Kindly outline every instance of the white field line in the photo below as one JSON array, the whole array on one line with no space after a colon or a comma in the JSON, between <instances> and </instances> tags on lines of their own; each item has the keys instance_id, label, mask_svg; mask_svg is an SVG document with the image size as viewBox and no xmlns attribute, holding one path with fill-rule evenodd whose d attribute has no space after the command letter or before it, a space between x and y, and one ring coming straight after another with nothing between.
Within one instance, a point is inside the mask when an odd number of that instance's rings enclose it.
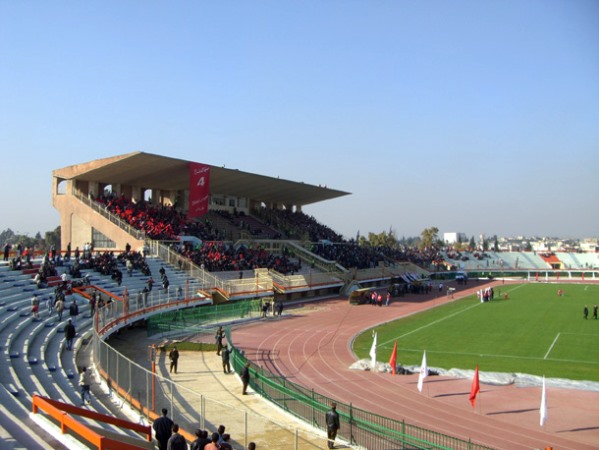
<instances>
[{"instance_id":1,"label":"white field line","mask_svg":"<svg viewBox=\"0 0 599 450\"><path fill-rule=\"evenodd\" d=\"M383 347L388 344L398 339L400 339L416 332L420 331L429 327L445 320L451 318L482 304L478 301L477 303L469 307L432 322L392 339L382 343L378 344L378 347ZM524 285L519 285L514 288L509 290L510 292L517 289Z\"/></svg>"},{"instance_id":2,"label":"white field line","mask_svg":"<svg viewBox=\"0 0 599 450\"><path fill-rule=\"evenodd\" d=\"M400 339L409 335L420 331L438 323L448 319L469 310L480 305L480 302L473 305L449 315L435 321L429 323L411 331L396 337L381 344L379 344L379 347L384 346L398 339Z\"/></svg>"},{"instance_id":3,"label":"white field line","mask_svg":"<svg viewBox=\"0 0 599 450\"><path fill-rule=\"evenodd\" d=\"M558 333L555 338L550 347L545 355L543 359L546 360L549 354L552 350L554 346L559 338L561 333Z\"/></svg>"}]
</instances>

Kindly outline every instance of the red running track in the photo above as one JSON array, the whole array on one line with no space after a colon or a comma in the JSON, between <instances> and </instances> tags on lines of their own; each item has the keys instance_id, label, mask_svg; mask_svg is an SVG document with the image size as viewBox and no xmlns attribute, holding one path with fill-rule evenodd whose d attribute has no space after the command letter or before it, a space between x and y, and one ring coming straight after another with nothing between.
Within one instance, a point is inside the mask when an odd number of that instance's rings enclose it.
<instances>
[{"instance_id":1,"label":"red running track","mask_svg":"<svg viewBox=\"0 0 599 450\"><path fill-rule=\"evenodd\" d=\"M309 304L278 319L273 318L236 327L233 334L236 346L246 352L246 356L257 364L298 384L341 402L381 415L466 440L470 438L477 443L500 449L531 449L544 448L582 450L599 448L599 392L552 388L547 389L548 419L543 429L539 425L540 388L482 385L474 411L468 400L472 380L438 376L427 377L422 394L416 388L418 375L394 375L348 369L357 360L351 349L351 342L355 335L367 328L449 301L446 297L410 295L396 300L388 307L376 307L369 305L349 305L346 299L340 298ZM471 282L469 288L457 287L455 298L471 294L482 287L482 283L473 287Z\"/></svg>"}]
</instances>

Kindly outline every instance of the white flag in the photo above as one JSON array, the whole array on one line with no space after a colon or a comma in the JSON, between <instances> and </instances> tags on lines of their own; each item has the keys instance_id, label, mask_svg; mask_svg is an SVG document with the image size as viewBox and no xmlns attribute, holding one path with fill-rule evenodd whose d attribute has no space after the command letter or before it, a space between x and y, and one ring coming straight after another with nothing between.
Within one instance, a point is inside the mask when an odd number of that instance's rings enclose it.
<instances>
[{"instance_id":1,"label":"white flag","mask_svg":"<svg viewBox=\"0 0 599 450\"><path fill-rule=\"evenodd\" d=\"M545 378L543 375L542 395L540 409L540 426L543 427L548 417L547 410L546 392L545 385Z\"/></svg>"},{"instance_id":2,"label":"white flag","mask_svg":"<svg viewBox=\"0 0 599 450\"><path fill-rule=\"evenodd\" d=\"M376 366L376 359L377 339L377 334L375 331L373 341L369 354L371 358L371 363L373 371L374 370Z\"/></svg>"},{"instance_id":3,"label":"white flag","mask_svg":"<svg viewBox=\"0 0 599 450\"><path fill-rule=\"evenodd\" d=\"M424 379L428 376L428 370L426 356L426 351L424 351L418 380L418 384L417 386L419 391L422 392L423 384Z\"/></svg>"}]
</instances>

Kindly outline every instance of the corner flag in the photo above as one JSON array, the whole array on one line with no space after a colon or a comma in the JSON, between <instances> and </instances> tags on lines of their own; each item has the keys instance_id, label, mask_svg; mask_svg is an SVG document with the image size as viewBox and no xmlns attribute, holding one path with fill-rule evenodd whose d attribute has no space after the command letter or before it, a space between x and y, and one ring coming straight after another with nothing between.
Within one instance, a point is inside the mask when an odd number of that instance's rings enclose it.
<instances>
[{"instance_id":1,"label":"corner flag","mask_svg":"<svg viewBox=\"0 0 599 450\"><path fill-rule=\"evenodd\" d=\"M375 331L373 342L369 354L371 358L371 364L373 371L376 365L376 356L377 338L377 334Z\"/></svg>"},{"instance_id":2,"label":"corner flag","mask_svg":"<svg viewBox=\"0 0 599 450\"><path fill-rule=\"evenodd\" d=\"M547 409L546 393L545 384L545 378L543 375L542 393L540 409L540 426L543 427L546 421L548 416Z\"/></svg>"},{"instance_id":3,"label":"corner flag","mask_svg":"<svg viewBox=\"0 0 599 450\"><path fill-rule=\"evenodd\" d=\"M390 359L389 363L391 367L392 373L394 375L396 374L397 356L397 342L395 341L392 353Z\"/></svg>"},{"instance_id":4,"label":"corner flag","mask_svg":"<svg viewBox=\"0 0 599 450\"><path fill-rule=\"evenodd\" d=\"M417 386L419 391L422 392L423 384L424 379L428 376L428 370L426 356L426 351L424 351L418 380L418 384Z\"/></svg>"},{"instance_id":5,"label":"corner flag","mask_svg":"<svg viewBox=\"0 0 599 450\"><path fill-rule=\"evenodd\" d=\"M476 399L477 394L480 392L479 375L478 363L475 370L474 377L472 383L469 399L471 403L473 408L475 407Z\"/></svg>"}]
</instances>

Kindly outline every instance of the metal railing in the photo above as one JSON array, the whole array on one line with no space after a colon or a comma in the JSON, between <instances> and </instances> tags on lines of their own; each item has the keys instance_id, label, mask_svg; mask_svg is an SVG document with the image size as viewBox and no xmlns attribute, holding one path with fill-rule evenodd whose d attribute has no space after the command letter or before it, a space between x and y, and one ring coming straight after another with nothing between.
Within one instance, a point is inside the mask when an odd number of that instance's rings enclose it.
<instances>
[{"instance_id":1,"label":"metal railing","mask_svg":"<svg viewBox=\"0 0 599 450\"><path fill-rule=\"evenodd\" d=\"M156 349L148 349L148 368L132 361L105 343L100 335L96 333L93 341L94 349L93 353L96 367L107 382L110 389L109 395L119 394L140 416L153 420L159 416L158 412L161 408L166 407L172 420L179 424L183 435L190 440L194 439L193 432L196 428L215 430L223 422L227 423L227 428L235 430L233 444L234 448L246 448L250 440L259 441L261 447L278 450L298 449L315 449L313 436L306 430L283 426L268 418L256 413L217 401L180 385L175 382L156 373L155 367L159 364L165 364L166 353ZM205 338L214 341L214 330L208 330Z\"/></svg>"},{"instance_id":2,"label":"metal railing","mask_svg":"<svg viewBox=\"0 0 599 450\"><path fill-rule=\"evenodd\" d=\"M285 275L270 269L269 274L273 282L273 285L283 292L288 292L301 289L310 290L315 287L327 287L342 286L345 282L331 273L313 272L311 271L307 274L289 275Z\"/></svg>"},{"instance_id":3,"label":"metal railing","mask_svg":"<svg viewBox=\"0 0 599 450\"><path fill-rule=\"evenodd\" d=\"M237 301L233 303L217 305L209 307L163 312L153 315L147 319L147 332L148 336L154 336L158 334L167 335L171 335L176 332L187 330L188 335L190 329L200 329L207 326L216 326L217 324L236 320L246 320L260 317L262 313L262 309L263 299L247 300Z\"/></svg>"}]
</instances>

